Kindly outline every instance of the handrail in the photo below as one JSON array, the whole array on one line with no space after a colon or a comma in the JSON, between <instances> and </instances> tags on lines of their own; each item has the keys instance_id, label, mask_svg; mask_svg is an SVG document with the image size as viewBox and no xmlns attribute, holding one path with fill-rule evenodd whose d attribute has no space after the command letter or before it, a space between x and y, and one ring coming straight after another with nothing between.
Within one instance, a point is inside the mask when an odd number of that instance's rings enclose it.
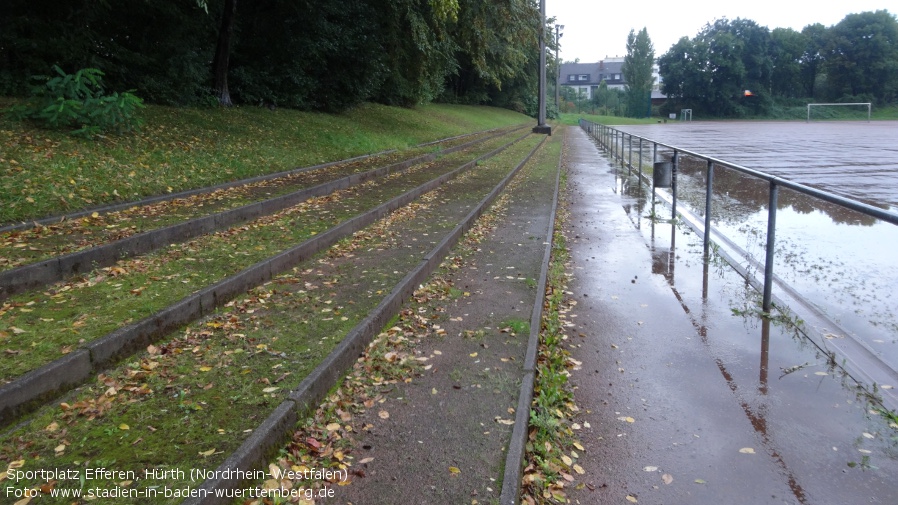
<instances>
[{"instance_id":1,"label":"handrail","mask_svg":"<svg viewBox=\"0 0 898 505\"><path fill-rule=\"evenodd\" d=\"M612 127L581 119L578 124L624 163L624 136L629 137L630 163L632 167L633 138L639 139L641 152L641 142L645 140L654 144L653 161L659 146L673 150L672 197L672 218L676 217L677 190L676 175L679 156L684 155L706 161L708 170L706 198L706 208L704 238L706 260L708 255L710 237L712 229L710 216L714 166L722 166L769 183L768 227L763 295L763 311L770 312L772 297L772 287L774 280L773 267L778 191L780 187L788 188L802 194L837 205L898 226L898 214L871 205L769 174L737 164L626 132ZM620 136L620 153L615 153L615 145Z\"/></svg>"}]
</instances>

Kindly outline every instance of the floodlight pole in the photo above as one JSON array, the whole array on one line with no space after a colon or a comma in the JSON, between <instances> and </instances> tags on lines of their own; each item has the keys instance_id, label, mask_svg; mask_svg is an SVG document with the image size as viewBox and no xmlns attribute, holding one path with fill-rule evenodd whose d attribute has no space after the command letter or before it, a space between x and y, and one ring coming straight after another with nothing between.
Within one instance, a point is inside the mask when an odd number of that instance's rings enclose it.
<instances>
[{"instance_id":1,"label":"floodlight pole","mask_svg":"<svg viewBox=\"0 0 898 505\"><path fill-rule=\"evenodd\" d=\"M538 125L533 128L533 132L551 135L551 126L546 125L546 102L545 98L546 84L546 36L545 31L546 11L545 0L540 0L540 27L539 31L540 53L539 66L540 66L539 89L539 102Z\"/></svg>"},{"instance_id":2,"label":"floodlight pole","mask_svg":"<svg viewBox=\"0 0 898 505\"><path fill-rule=\"evenodd\" d=\"M560 96L559 89L559 84L561 72L559 57L559 40L564 34L560 31L564 29L564 25L559 25L555 24L555 62L557 71L555 76L556 80L555 87L555 103L556 111L560 111L559 100Z\"/></svg>"}]
</instances>

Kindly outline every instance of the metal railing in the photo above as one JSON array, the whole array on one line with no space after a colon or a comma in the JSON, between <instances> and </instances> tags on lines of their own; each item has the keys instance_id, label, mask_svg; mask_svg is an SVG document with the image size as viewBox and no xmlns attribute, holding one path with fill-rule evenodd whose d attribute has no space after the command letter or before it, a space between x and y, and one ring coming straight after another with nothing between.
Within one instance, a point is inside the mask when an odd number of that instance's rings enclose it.
<instances>
[{"instance_id":1,"label":"metal railing","mask_svg":"<svg viewBox=\"0 0 898 505\"><path fill-rule=\"evenodd\" d=\"M763 311L770 312L772 300L773 272L775 249L777 206L780 187L792 190L815 199L831 203L898 226L898 214L850 199L736 164L625 132L612 127L580 119L579 125L612 156L628 167L633 168L633 149L634 139L638 139L638 165L641 179L642 171L643 142L652 144L652 162L657 161L659 147L671 150L672 172L671 176L672 212L672 219L677 218L677 172L680 156L684 155L707 162L703 237L705 261L709 258L712 227L711 218L714 170L716 166L728 168L753 178L768 182L769 188L769 200L767 220L766 254L764 268L763 291ZM625 148L628 152L625 161Z\"/></svg>"}]
</instances>

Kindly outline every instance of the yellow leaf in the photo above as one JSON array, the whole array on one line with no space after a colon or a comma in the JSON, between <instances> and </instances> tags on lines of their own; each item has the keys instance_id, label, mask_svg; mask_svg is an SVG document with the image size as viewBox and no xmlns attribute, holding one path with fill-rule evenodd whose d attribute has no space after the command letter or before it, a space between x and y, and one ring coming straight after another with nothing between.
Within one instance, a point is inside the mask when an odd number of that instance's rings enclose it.
<instances>
[{"instance_id":1,"label":"yellow leaf","mask_svg":"<svg viewBox=\"0 0 898 505\"><path fill-rule=\"evenodd\" d=\"M119 425L119 429L122 430L128 430L130 429L129 425L123 423Z\"/></svg>"},{"instance_id":2,"label":"yellow leaf","mask_svg":"<svg viewBox=\"0 0 898 505\"><path fill-rule=\"evenodd\" d=\"M210 366L202 366L198 369L203 372L207 372L212 370L212 367Z\"/></svg>"},{"instance_id":3,"label":"yellow leaf","mask_svg":"<svg viewBox=\"0 0 898 505\"><path fill-rule=\"evenodd\" d=\"M326 426L326 430L330 432L340 429L341 425L338 423L331 423Z\"/></svg>"},{"instance_id":4,"label":"yellow leaf","mask_svg":"<svg viewBox=\"0 0 898 505\"><path fill-rule=\"evenodd\" d=\"M91 217L95 219L100 217L98 212L93 212L91 215Z\"/></svg>"},{"instance_id":5,"label":"yellow leaf","mask_svg":"<svg viewBox=\"0 0 898 505\"><path fill-rule=\"evenodd\" d=\"M570 466L574 463L570 457L566 455L562 455L562 457L561 458L565 465Z\"/></svg>"},{"instance_id":6,"label":"yellow leaf","mask_svg":"<svg viewBox=\"0 0 898 505\"><path fill-rule=\"evenodd\" d=\"M741 453L746 454L754 454L755 452L756 451L752 448L747 447L746 448L742 448L738 451Z\"/></svg>"},{"instance_id":7,"label":"yellow leaf","mask_svg":"<svg viewBox=\"0 0 898 505\"><path fill-rule=\"evenodd\" d=\"M461 470L459 468L455 467L449 467L449 469L450 473L455 474L460 474L461 472Z\"/></svg>"},{"instance_id":8,"label":"yellow leaf","mask_svg":"<svg viewBox=\"0 0 898 505\"><path fill-rule=\"evenodd\" d=\"M476 352L469 354L470 357L477 357L478 353Z\"/></svg>"},{"instance_id":9,"label":"yellow leaf","mask_svg":"<svg viewBox=\"0 0 898 505\"><path fill-rule=\"evenodd\" d=\"M209 450L200 452L198 454L204 457L206 457L210 456L214 454L216 450L215 448Z\"/></svg>"},{"instance_id":10,"label":"yellow leaf","mask_svg":"<svg viewBox=\"0 0 898 505\"><path fill-rule=\"evenodd\" d=\"M574 464L572 468L574 469L574 471L581 475L582 475L586 472L585 471L579 464Z\"/></svg>"}]
</instances>

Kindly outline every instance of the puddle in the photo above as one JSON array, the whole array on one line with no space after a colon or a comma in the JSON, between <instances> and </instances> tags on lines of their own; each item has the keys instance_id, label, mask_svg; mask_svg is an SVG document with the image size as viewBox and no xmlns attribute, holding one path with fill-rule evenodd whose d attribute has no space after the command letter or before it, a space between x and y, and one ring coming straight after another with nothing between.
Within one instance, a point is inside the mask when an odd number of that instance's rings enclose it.
<instances>
[{"instance_id":1,"label":"puddle","mask_svg":"<svg viewBox=\"0 0 898 505\"><path fill-rule=\"evenodd\" d=\"M690 320L708 356L672 356L672 360L688 370L690 363L710 357L744 413L761 445L750 450L769 456L791 491L790 503L853 503L880 500L885 503L898 500L898 492L893 483L898 471L898 426L878 414L858 385L842 373L835 362L794 328L788 317L766 319L759 317L760 295L718 256L704 262L702 238L684 224L670 224L670 207L661 203L651 204L650 191L638 185L636 177L618 172L614 190L623 197L623 206L634 226L641 232L651 252L652 273L663 277ZM852 253L839 251L847 256L815 255L816 251L831 248L822 245L811 251L796 251L784 261L806 269L819 256L828 258L826 277L834 279L848 271ZM728 231L754 227L757 211L729 221L729 215L719 218ZM784 217L782 235L805 226ZM811 215L823 223L833 220L822 210L803 214L793 210L799 216ZM784 249L789 253L791 240L783 239ZM757 238L757 234L747 230L741 236ZM858 252L870 246L856 243ZM761 229L766 231L766 213ZM763 233L755 240L763 244ZM759 503L768 499L759 494ZM871 225L860 225L868 232Z\"/></svg>"},{"instance_id":2,"label":"puddle","mask_svg":"<svg viewBox=\"0 0 898 505\"><path fill-rule=\"evenodd\" d=\"M814 328L826 340L853 338L894 370L898 368L898 307L893 300L898 282L896 263L898 244L898 226L783 188L778 193L775 274L836 324ZM855 199L898 213L898 146L893 142L898 134L898 122L794 123L732 123L626 126L626 131ZM715 167L712 225L760 263L764 262L769 194L768 184L723 167ZM699 217L704 214L706 162L686 156L681 157L678 175L678 208L686 206ZM646 142L645 160L652 159Z\"/></svg>"}]
</instances>

